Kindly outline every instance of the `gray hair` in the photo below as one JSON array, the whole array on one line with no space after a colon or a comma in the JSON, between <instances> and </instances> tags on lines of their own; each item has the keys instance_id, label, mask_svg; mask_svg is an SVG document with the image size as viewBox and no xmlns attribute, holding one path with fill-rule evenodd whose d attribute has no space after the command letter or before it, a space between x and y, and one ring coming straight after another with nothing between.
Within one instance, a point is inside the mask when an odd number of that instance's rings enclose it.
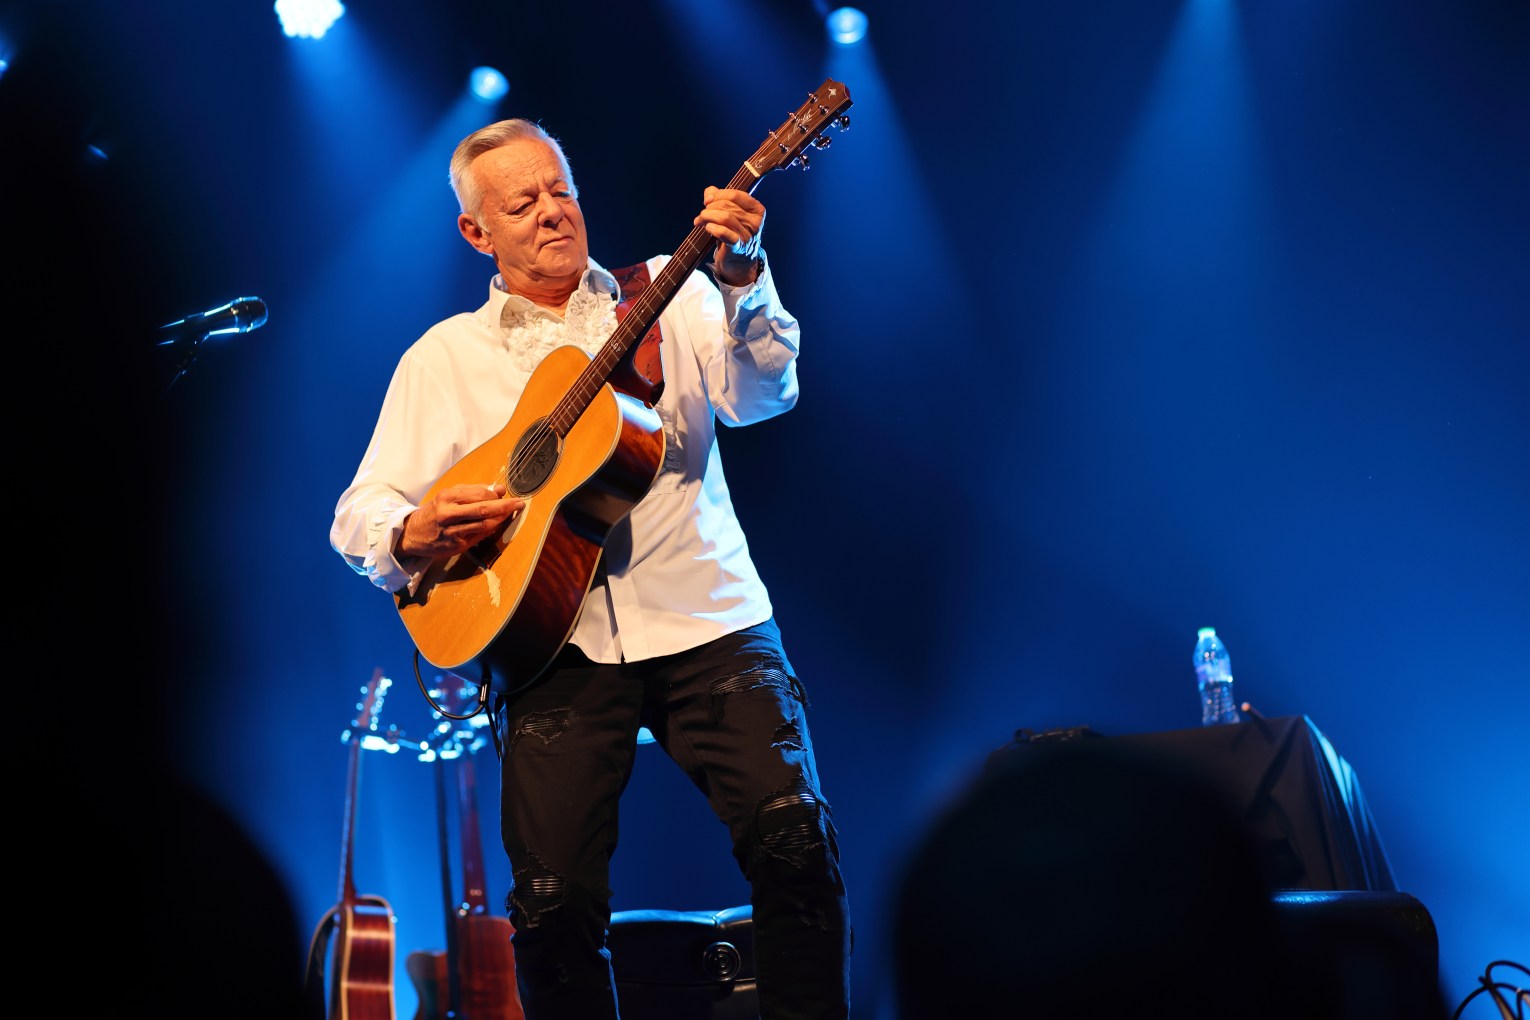
<instances>
[{"instance_id":1,"label":"gray hair","mask_svg":"<svg viewBox=\"0 0 1530 1020\"><path fill-rule=\"evenodd\" d=\"M496 122L474 131L457 145L449 163L449 183L456 197L461 211L475 217L479 215L483 197L477 181L468 171L472 161L486 152L522 138L535 138L547 143L555 152L571 190L577 191L570 166L560 142L539 124L525 119L515 118Z\"/></svg>"}]
</instances>

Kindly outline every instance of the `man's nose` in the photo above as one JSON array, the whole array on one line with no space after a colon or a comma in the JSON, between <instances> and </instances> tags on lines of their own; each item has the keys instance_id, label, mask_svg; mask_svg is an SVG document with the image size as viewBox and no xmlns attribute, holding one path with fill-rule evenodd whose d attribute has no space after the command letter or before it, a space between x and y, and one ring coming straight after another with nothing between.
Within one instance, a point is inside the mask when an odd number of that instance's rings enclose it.
<instances>
[{"instance_id":1,"label":"man's nose","mask_svg":"<svg viewBox=\"0 0 1530 1020\"><path fill-rule=\"evenodd\" d=\"M554 225L560 221L563 216L563 207L551 193L544 191L537 196L537 210L540 222L549 225Z\"/></svg>"}]
</instances>

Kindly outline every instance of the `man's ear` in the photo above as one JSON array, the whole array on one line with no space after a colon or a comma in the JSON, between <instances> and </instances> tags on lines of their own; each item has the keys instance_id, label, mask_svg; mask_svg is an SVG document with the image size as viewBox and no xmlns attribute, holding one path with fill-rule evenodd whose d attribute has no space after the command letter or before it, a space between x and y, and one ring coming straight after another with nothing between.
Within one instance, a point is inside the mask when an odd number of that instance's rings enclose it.
<instances>
[{"instance_id":1,"label":"man's ear","mask_svg":"<svg viewBox=\"0 0 1530 1020\"><path fill-rule=\"evenodd\" d=\"M480 252L491 257L494 255L491 235L481 227L473 217L466 213L460 213L458 220L459 231L466 240L476 249Z\"/></svg>"}]
</instances>

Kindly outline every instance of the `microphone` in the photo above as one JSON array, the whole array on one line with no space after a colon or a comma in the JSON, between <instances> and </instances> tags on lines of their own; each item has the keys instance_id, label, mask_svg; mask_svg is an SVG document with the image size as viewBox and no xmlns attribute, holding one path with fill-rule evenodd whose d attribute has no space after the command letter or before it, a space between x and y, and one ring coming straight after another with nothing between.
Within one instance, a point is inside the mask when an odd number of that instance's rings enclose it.
<instances>
[{"instance_id":1,"label":"microphone","mask_svg":"<svg viewBox=\"0 0 1530 1020\"><path fill-rule=\"evenodd\" d=\"M175 343L187 337L197 342L208 336L248 332L265 324L269 315L266 304L260 297L238 297L233 301L205 312L195 313L160 327L161 346Z\"/></svg>"}]
</instances>

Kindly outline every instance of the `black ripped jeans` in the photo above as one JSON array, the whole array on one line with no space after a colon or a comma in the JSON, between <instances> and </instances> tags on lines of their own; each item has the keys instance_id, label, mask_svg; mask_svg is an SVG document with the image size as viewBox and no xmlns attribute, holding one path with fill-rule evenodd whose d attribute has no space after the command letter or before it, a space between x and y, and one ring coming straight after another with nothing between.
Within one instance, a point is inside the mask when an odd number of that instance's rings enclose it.
<instances>
[{"instance_id":1,"label":"black ripped jeans","mask_svg":"<svg viewBox=\"0 0 1530 1020\"><path fill-rule=\"evenodd\" d=\"M632 771L640 725L682 767L730 831L734 855L751 888L758 996L764 1020L837 1020L849 1014L850 918L830 806L822 795L806 719L804 692L784 653L777 625L769 620L683 653L621 665L595 664L570 645L531 688L496 705L501 749L501 837L512 867L513 890L507 899L519 993L527 1020L615 1020L618 1016L606 934L610 916L609 862L618 842L618 802Z\"/></svg>"}]
</instances>

